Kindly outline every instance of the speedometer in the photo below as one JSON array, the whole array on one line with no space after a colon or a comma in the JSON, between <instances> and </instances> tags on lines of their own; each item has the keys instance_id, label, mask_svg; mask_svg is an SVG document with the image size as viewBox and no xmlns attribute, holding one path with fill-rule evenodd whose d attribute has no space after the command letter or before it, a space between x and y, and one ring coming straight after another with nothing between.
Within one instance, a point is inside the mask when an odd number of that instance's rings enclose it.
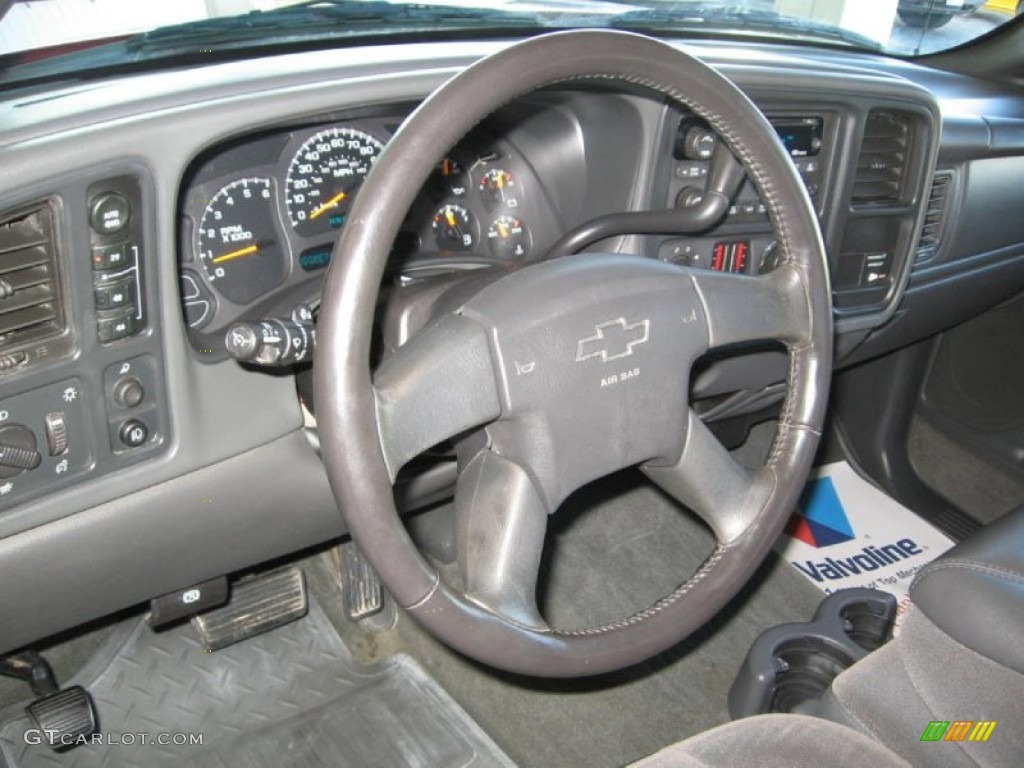
<instances>
[{"instance_id":1,"label":"speedometer","mask_svg":"<svg viewBox=\"0 0 1024 768\"><path fill-rule=\"evenodd\" d=\"M351 128L330 128L318 132L303 143L291 161L286 180L286 205L291 223L297 234L308 237L330 232L343 226L353 197L383 148L382 142L367 133Z\"/></svg>"}]
</instances>

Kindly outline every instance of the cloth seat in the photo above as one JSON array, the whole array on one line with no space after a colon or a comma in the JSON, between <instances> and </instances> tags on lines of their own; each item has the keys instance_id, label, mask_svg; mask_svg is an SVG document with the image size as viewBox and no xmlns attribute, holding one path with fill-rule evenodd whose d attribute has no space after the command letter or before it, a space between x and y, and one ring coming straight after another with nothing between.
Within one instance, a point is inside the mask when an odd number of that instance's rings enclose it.
<instances>
[{"instance_id":1,"label":"cloth seat","mask_svg":"<svg viewBox=\"0 0 1024 768\"><path fill-rule=\"evenodd\" d=\"M1024 764L1024 511L1024 507L1004 516L923 568L910 587L911 602L898 636L839 675L821 701L815 717L791 714L761 715L729 723L673 745L633 765L645 768L744 766L800 768L804 766L942 766L952 768L1018 768ZM965 739L921 740L932 722L948 723L942 730ZM995 723L985 741L971 740L969 736L979 722Z\"/></svg>"},{"instance_id":2,"label":"cloth seat","mask_svg":"<svg viewBox=\"0 0 1024 768\"><path fill-rule=\"evenodd\" d=\"M851 728L819 718L793 714L769 714L751 717L725 724L670 746L634 764L632 768L781 768L843 768L847 766L878 768L910 768L910 764L879 742Z\"/></svg>"}]
</instances>

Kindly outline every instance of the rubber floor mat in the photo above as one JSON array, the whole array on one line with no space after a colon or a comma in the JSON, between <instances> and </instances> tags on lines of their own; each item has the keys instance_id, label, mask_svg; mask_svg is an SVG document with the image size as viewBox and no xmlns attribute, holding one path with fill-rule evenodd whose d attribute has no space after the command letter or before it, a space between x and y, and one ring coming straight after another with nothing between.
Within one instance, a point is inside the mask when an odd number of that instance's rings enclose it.
<instances>
[{"instance_id":1,"label":"rubber floor mat","mask_svg":"<svg viewBox=\"0 0 1024 768\"><path fill-rule=\"evenodd\" d=\"M214 653L204 651L189 624L155 634L140 620L125 626L70 684L83 684L94 697L99 719L99 743L81 744L59 754L39 742L20 706L0 713L0 755L8 768L34 768L38 766L125 767L173 766L271 768L362 768L369 767L456 768L460 766L510 766L514 765L468 716L413 660L401 654L371 668L356 665L319 605L312 598L306 618Z\"/></svg>"}]
</instances>

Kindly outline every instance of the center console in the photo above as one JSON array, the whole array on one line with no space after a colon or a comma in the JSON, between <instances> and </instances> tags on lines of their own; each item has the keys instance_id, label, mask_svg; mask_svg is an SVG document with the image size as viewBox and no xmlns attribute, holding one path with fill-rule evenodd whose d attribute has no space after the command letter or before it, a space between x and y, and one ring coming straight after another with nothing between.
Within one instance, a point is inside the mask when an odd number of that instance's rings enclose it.
<instances>
[{"instance_id":1,"label":"center console","mask_svg":"<svg viewBox=\"0 0 1024 768\"><path fill-rule=\"evenodd\" d=\"M822 227L830 267L835 313L840 327L877 325L894 307L910 265L922 207L927 198L925 191L930 147L933 139L931 114L922 106L852 99L848 102L805 110L795 106L762 106L802 181ZM749 178L743 184L724 220L710 231L690 237L658 239L656 255L663 260L700 268L756 275L772 271L783 257L761 192ZM705 191L711 158L722 139L703 121L692 114L675 115L664 150L671 168L661 204L682 208L699 205Z\"/></svg>"}]
</instances>

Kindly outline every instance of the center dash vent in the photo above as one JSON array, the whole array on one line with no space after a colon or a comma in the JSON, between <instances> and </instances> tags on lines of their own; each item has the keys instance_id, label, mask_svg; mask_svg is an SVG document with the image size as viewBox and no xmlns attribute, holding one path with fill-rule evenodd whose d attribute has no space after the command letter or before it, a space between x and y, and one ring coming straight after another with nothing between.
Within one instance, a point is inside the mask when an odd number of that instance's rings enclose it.
<instances>
[{"instance_id":1,"label":"center dash vent","mask_svg":"<svg viewBox=\"0 0 1024 768\"><path fill-rule=\"evenodd\" d=\"M858 159L852 194L852 204L879 204L899 202L904 177L911 143L911 131L909 119L903 115L885 110L873 110L866 121L863 141Z\"/></svg>"},{"instance_id":2,"label":"center dash vent","mask_svg":"<svg viewBox=\"0 0 1024 768\"><path fill-rule=\"evenodd\" d=\"M928 199L920 236L915 256L915 261L923 261L933 256L939 247L943 235L954 177L952 171L939 171L934 174L932 185Z\"/></svg>"},{"instance_id":3,"label":"center dash vent","mask_svg":"<svg viewBox=\"0 0 1024 768\"><path fill-rule=\"evenodd\" d=\"M54 227L54 212L51 203L42 203L27 209L0 216L0 355L17 347L61 334L65 329L57 278L57 251Z\"/></svg>"}]
</instances>

